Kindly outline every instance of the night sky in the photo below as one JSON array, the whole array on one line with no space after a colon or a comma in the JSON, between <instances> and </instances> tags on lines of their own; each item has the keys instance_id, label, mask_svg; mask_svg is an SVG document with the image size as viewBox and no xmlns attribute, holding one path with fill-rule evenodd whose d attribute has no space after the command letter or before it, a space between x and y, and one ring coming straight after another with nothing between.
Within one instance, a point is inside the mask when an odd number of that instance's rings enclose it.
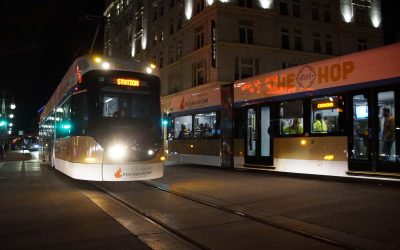
<instances>
[{"instance_id":1,"label":"night sky","mask_svg":"<svg viewBox=\"0 0 400 250\"><path fill-rule=\"evenodd\" d=\"M69 0L65 1L49 0L24 0L22 1L1 1L0 30L0 90L6 90L13 94L17 107L14 120L14 133L19 130L28 130L37 128L37 112L48 100L70 65L76 57L88 53L95 32L97 21L84 20L85 15L101 16L104 10L104 0ZM384 24L386 44L395 42L395 30L400 30L400 9L393 6L393 3L398 1L383 0ZM101 29L99 38L96 43L95 52L102 53L102 36L103 32Z\"/></svg>"},{"instance_id":2,"label":"night sky","mask_svg":"<svg viewBox=\"0 0 400 250\"><path fill-rule=\"evenodd\" d=\"M0 90L6 90L13 95L17 107L14 120L14 133L20 130L29 130L37 128L37 112L48 100L75 57L88 53L93 39L98 22L94 20L85 20L85 15L101 16L104 10L104 0L70 0L66 1L46 0L25 0L23 1L1 1L0 30ZM94 52L101 52L103 32L101 30Z\"/></svg>"}]
</instances>

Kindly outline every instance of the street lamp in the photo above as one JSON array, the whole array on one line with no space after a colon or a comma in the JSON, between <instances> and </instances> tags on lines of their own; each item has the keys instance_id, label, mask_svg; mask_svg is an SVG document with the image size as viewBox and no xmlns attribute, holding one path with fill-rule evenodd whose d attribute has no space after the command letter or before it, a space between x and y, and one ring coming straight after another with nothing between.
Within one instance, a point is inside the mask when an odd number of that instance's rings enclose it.
<instances>
[{"instance_id":1,"label":"street lamp","mask_svg":"<svg viewBox=\"0 0 400 250\"><path fill-rule=\"evenodd\" d=\"M16 108L15 102L12 94L6 90L1 91L2 95L0 97L0 144L4 144L4 143L7 139L8 135L10 135L12 131L11 128L12 130L13 123L10 122L10 119L13 119L14 117L12 110L15 110Z\"/></svg>"}]
</instances>

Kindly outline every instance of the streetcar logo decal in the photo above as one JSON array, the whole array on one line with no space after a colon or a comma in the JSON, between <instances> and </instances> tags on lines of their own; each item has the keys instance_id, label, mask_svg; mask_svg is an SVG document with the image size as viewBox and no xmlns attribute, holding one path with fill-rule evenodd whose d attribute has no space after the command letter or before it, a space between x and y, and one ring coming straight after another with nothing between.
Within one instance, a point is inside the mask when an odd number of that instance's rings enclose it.
<instances>
[{"instance_id":1,"label":"streetcar logo decal","mask_svg":"<svg viewBox=\"0 0 400 250\"><path fill-rule=\"evenodd\" d=\"M135 178L147 176L152 174L153 172L153 170L151 166L147 166L149 167L140 168L136 168L131 170L133 172L123 172L120 166L114 173L114 177L117 179L124 178L122 179L131 178Z\"/></svg>"},{"instance_id":2,"label":"streetcar logo decal","mask_svg":"<svg viewBox=\"0 0 400 250\"><path fill-rule=\"evenodd\" d=\"M314 69L313 67L309 65L306 65L300 69L297 74L296 79L298 87L303 88L309 88L313 85L316 78L316 74Z\"/></svg>"},{"instance_id":3,"label":"streetcar logo decal","mask_svg":"<svg viewBox=\"0 0 400 250\"><path fill-rule=\"evenodd\" d=\"M185 101L185 99L183 95L181 101L180 106L180 110L203 107L209 103L209 100L208 93L203 93L199 94L193 94L194 97L189 97L189 100Z\"/></svg>"},{"instance_id":4,"label":"streetcar logo decal","mask_svg":"<svg viewBox=\"0 0 400 250\"><path fill-rule=\"evenodd\" d=\"M121 178L122 176L122 171L120 167L119 167L115 173L114 174L115 177L117 178Z\"/></svg>"}]
</instances>

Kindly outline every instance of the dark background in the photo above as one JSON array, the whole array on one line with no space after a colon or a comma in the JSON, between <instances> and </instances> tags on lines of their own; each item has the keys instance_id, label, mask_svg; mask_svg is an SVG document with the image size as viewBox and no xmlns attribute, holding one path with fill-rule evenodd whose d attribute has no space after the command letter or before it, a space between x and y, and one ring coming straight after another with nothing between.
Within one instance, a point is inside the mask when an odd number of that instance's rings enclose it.
<instances>
[{"instance_id":1,"label":"dark background","mask_svg":"<svg viewBox=\"0 0 400 250\"><path fill-rule=\"evenodd\" d=\"M13 95L16 105L13 133L19 130L31 130L37 128L37 112L48 100L70 65L76 57L88 53L99 21L91 19L85 19L85 15L101 16L104 11L104 0L68 0L64 1L52 0L23 0L21 1L1 1L0 8L3 12L0 16L0 90L6 90ZM383 24L385 44L389 44L398 40L400 27L400 10L397 6L395 0L382 0ZM94 52L101 53L103 43L102 36L104 30L100 29Z\"/></svg>"},{"instance_id":2,"label":"dark background","mask_svg":"<svg viewBox=\"0 0 400 250\"><path fill-rule=\"evenodd\" d=\"M99 21L93 18L85 19L86 15L101 16L104 10L104 0L69 0L65 1L51 0L23 0L21 1L1 1L0 30L0 91L5 90L13 95L16 106L13 133L18 133L18 130L31 130L37 128L37 112L48 100L75 57L88 53L95 35L95 31ZM102 52L102 26L94 49L96 53Z\"/></svg>"}]
</instances>

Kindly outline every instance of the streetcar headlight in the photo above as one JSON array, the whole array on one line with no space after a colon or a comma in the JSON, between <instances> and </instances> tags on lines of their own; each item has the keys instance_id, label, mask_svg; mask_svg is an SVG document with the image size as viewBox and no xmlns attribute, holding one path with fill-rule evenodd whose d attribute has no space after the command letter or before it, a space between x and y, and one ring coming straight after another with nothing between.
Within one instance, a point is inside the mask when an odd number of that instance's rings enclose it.
<instances>
[{"instance_id":1,"label":"streetcar headlight","mask_svg":"<svg viewBox=\"0 0 400 250\"><path fill-rule=\"evenodd\" d=\"M109 146L108 153L108 157L113 160L121 160L126 157L127 153L127 148L125 145L119 144L115 144L110 147Z\"/></svg>"},{"instance_id":2,"label":"streetcar headlight","mask_svg":"<svg viewBox=\"0 0 400 250\"><path fill-rule=\"evenodd\" d=\"M149 151L147 152L149 156L150 156L154 154L154 151L150 149L151 150L147 150Z\"/></svg>"}]
</instances>

